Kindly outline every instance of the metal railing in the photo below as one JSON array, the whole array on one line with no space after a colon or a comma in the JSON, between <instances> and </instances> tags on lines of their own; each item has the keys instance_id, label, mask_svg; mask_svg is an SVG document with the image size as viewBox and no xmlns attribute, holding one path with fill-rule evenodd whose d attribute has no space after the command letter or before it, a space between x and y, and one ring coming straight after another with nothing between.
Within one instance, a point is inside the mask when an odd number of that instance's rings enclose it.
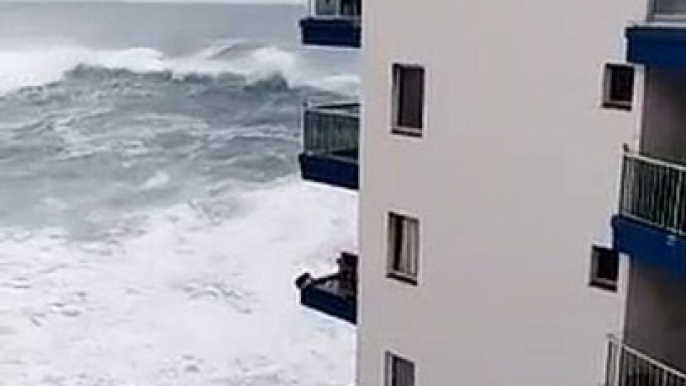
<instances>
[{"instance_id":1,"label":"metal railing","mask_svg":"<svg viewBox=\"0 0 686 386\"><path fill-rule=\"evenodd\" d=\"M324 154L330 157L339 158L356 162L358 157L359 143L359 128L360 124L359 113L360 103L336 103L338 104L312 105L305 106L303 118L303 140L305 153L314 154Z\"/></svg>"},{"instance_id":2,"label":"metal railing","mask_svg":"<svg viewBox=\"0 0 686 386\"><path fill-rule=\"evenodd\" d=\"M308 16L317 18L356 19L361 19L361 0L308 0Z\"/></svg>"},{"instance_id":3,"label":"metal railing","mask_svg":"<svg viewBox=\"0 0 686 386\"><path fill-rule=\"evenodd\" d=\"M686 375L674 368L626 344L619 339L613 336L609 336L606 375L606 386L686 386Z\"/></svg>"},{"instance_id":4,"label":"metal railing","mask_svg":"<svg viewBox=\"0 0 686 386\"><path fill-rule=\"evenodd\" d=\"M673 20L686 21L686 0L652 0L651 5L650 19L656 21L668 21Z\"/></svg>"},{"instance_id":5,"label":"metal railing","mask_svg":"<svg viewBox=\"0 0 686 386\"><path fill-rule=\"evenodd\" d=\"M633 153L626 153L624 157L622 175L620 206L619 210L620 215L667 230L680 235L686 235L686 166L676 164Z\"/></svg>"}]
</instances>

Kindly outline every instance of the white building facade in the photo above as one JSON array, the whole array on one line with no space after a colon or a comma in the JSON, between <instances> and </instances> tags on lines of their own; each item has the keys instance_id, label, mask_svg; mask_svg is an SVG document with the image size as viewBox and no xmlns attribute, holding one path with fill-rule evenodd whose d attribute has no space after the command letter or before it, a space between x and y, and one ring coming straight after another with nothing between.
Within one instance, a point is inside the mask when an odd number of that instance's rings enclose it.
<instances>
[{"instance_id":1,"label":"white building facade","mask_svg":"<svg viewBox=\"0 0 686 386\"><path fill-rule=\"evenodd\" d=\"M605 2L564 0L516 2L489 0L474 2L364 0L362 7L363 90L359 149L360 239L359 284L356 300L358 335L358 386L547 385L686 385L680 371L686 368L686 144L686 23L686 0Z\"/></svg>"}]
</instances>

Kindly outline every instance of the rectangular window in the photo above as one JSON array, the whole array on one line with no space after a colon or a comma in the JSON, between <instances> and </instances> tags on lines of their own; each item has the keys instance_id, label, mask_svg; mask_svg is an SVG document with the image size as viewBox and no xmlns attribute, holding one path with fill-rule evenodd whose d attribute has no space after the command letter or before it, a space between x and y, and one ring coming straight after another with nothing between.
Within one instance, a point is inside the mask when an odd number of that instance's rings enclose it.
<instances>
[{"instance_id":1,"label":"rectangular window","mask_svg":"<svg viewBox=\"0 0 686 386\"><path fill-rule=\"evenodd\" d=\"M390 353L386 353L385 376L385 386L415 386L415 365L410 361Z\"/></svg>"},{"instance_id":2,"label":"rectangular window","mask_svg":"<svg viewBox=\"0 0 686 386\"><path fill-rule=\"evenodd\" d=\"M393 123L392 133L416 136L421 136L422 132L424 117L424 90L425 72L422 67L414 65L408 65L394 64L392 69L393 73L393 86L392 90L393 96Z\"/></svg>"},{"instance_id":3,"label":"rectangular window","mask_svg":"<svg viewBox=\"0 0 686 386\"><path fill-rule=\"evenodd\" d=\"M419 220L394 213L389 213L388 228L389 233L388 242L388 277L394 278L400 280L413 284L417 284L420 237Z\"/></svg>"},{"instance_id":4,"label":"rectangular window","mask_svg":"<svg viewBox=\"0 0 686 386\"><path fill-rule=\"evenodd\" d=\"M627 110L631 110L633 101L634 87L635 71L633 67L629 65L619 64L606 64L604 76L603 107Z\"/></svg>"},{"instance_id":5,"label":"rectangular window","mask_svg":"<svg viewBox=\"0 0 686 386\"><path fill-rule=\"evenodd\" d=\"M593 246L592 253L590 285L594 287L609 291L616 292L618 288L619 270L619 255L617 251L608 248L597 246Z\"/></svg>"}]
</instances>

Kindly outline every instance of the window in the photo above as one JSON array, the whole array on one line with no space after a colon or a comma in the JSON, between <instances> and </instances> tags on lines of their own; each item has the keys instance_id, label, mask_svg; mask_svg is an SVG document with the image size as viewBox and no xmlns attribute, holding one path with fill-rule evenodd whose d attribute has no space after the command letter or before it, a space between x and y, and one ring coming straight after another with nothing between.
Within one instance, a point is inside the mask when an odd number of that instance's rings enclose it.
<instances>
[{"instance_id":1,"label":"window","mask_svg":"<svg viewBox=\"0 0 686 386\"><path fill-rule=\"evenodd\" d=\"M619 269L619 255L617 251L608 248L597 246L593 246L592 252L591 271L590 286L610 291L616 292L618 287Z\"/></svg>"},{"instance_id":2,"label":"window","mask_svg":"<svg viewBox=\"0 0 686 386\"><path fill-rule=\"evenodd\" d=\"M635 70L632 66L620 64L606 64L604 78L603 103L603 107L620 109L625 110L631 110L632 106L634 89Z\"/></svg>"},{"instance_id":3,"label":"window","mask_svg":"<svg viewBox=\"0 0 686 386\"><path fill-rule=\"evenodd\" d=\"M415 365L410 361L390 353L386 353L385 376L385 386L415 386Z\"/></svg>"},{"instance_id":4,"label":"window","mask_svg":"<svg viewBox=\"0 0 686 386\"><path fill-rule=\"evenodd\" d=\"M393 133L417 136L421 136L422 132L424 116L424 70L421 66L409 65L393 64L393 126L392 131Z\"/></svg>"},{"instance_id":5,"label":"window","mask_svg":"<svg viewBox=\"0 0 686 386\"><path fill-rule=\"evenodd\" d=\"M419 228L419 220L394 213L389 213L388 228L389 233L388 242L388 277L407 282L411 284L417 284L418 270L419 244L420 231Z\"/></svg>"}]
</instances>

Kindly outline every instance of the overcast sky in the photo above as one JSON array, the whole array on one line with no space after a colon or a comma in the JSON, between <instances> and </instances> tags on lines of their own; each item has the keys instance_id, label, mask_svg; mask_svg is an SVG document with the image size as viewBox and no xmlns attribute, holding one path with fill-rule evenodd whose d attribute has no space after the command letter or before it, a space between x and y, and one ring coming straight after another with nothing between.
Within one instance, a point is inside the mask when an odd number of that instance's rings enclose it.
<instances>
[{"instance_id":1,"label":"overcast sky","mask_svg":"<svg viewBox=\"0 0 686 386\"><path fill-rule=\"evenodd\" d=\"M307 0L0 0L0 3L5 2L12 2L16 3L21 2L144 2L167 3L268 3L293 3L298 4L303 3Z\"/></svg>"}]
</instances>

